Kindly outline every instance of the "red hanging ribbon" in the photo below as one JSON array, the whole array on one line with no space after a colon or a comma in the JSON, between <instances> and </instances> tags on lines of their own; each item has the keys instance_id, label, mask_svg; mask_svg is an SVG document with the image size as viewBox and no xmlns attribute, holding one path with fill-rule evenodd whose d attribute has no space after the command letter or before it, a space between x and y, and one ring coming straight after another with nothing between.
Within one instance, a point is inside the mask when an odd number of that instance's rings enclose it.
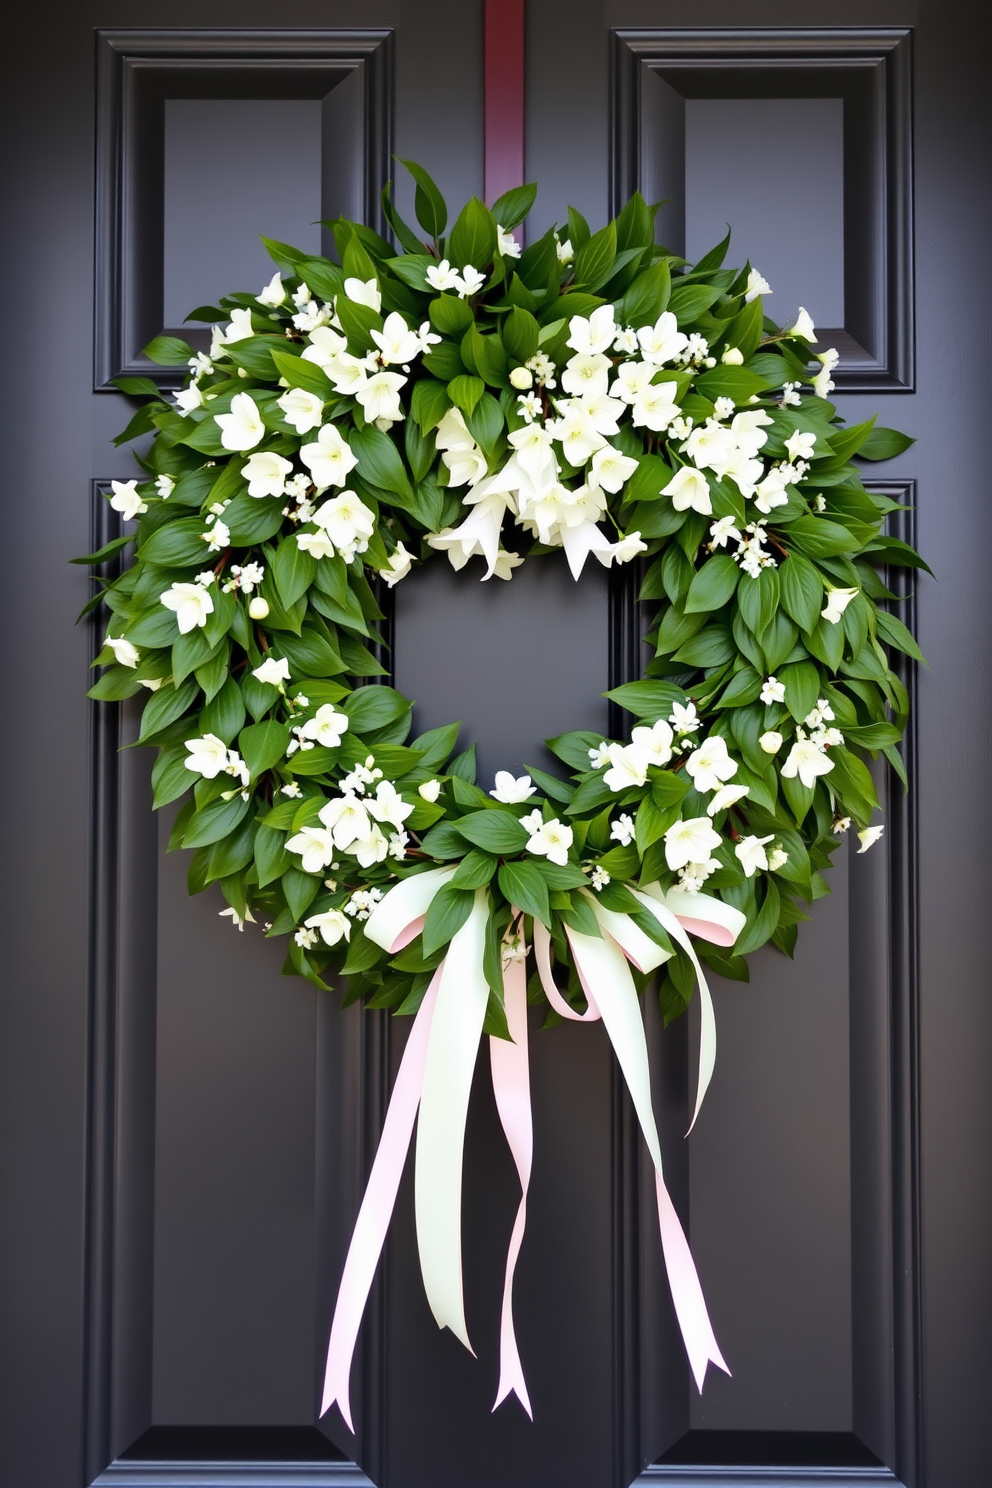
<instances>
[{"instance_id":1,"label":"red hanging ribbon","mask_svg":"<svg viewBox=\"0 0 992 1488\"><path fill-rule=\"evenodd\" d=\"M490 205L504 192L524 183L524 110L525 0L485 0L484 13L484 190L486 203Z\"/></svg>"}]
</instances>

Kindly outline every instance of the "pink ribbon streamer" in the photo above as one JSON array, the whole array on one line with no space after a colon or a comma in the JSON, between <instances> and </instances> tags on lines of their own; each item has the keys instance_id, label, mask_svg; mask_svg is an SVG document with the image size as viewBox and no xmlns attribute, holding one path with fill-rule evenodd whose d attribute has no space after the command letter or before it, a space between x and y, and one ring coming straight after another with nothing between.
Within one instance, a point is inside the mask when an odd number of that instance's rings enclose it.
<instances>
[{"instance_id":1,"label":"pink ribbon streamer","mask_svg":"<svg viewBox=\"0 0 992 1488\"><path fill-rule=\"evenodd\" d=\"M411 1029L386 1114L380 1141L352 1236L338 1292L328 1348L321 1416L336 1402L350 1431L354 1431L350 1403L350 1373L357 1337L378 1262L383 1249L411 1139L421 1096L431 1024L443 965L435 973Z\"/></svg>"},{"instance_id":2,"label":"pink ribbon streamer","mask_svg":"<svg viewBox=\"0 0 992 1488\"><path fill-rule=\"evenodd\" d=\"M490 1057L494 1095L503 1130L517 1169L521 1186L521 1196L507 1252L500 1327L500 1375L493 1413L509 1394L515 1393L531 1420L533 1415L515 1335L512 1306L513 1280L526 1226L527 1200L533 1157L533 1127L529 1075L526 977L525 959L514 959L504 965L504 1004L508 1026L513 1042L490 1036Z\"/></svg>"}]
</instances>

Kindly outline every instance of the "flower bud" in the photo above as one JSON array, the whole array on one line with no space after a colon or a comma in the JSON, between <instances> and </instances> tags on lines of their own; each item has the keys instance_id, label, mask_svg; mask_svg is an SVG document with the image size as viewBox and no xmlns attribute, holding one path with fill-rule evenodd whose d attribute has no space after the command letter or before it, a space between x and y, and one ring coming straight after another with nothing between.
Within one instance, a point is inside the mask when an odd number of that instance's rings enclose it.
<instances>
[{"instance_id":1,"label":"flower bud","mask_svg":"<svg viewBox=\"0 0 992 1488\"><path fill-rule=\"evenodd\" d=\"M513 387L519 390L527 390L531 388L533 384L533 375L529 369L523 366L518 366L511 371L509 375L509 379Z\"/></svg>"},{"instance_id":2,"label":"flower bud","mask_svg":"<svg viewBox=\"0 0 992 1488\"><path fill-rule=\"evenodd\" d=\"M776 754L783 744L783 736L778 731L770 730L761 735L758 741L760 748L768 754Z\"/></svg>"},{"instance_id":3,"label":"flower bud","mask_svg":"<svg viewBox=\"0 0 992 1488\"><path fill-rule=\"evenodd\" d=\"M261 596L257 596L251 600L248 606L248 612L250 617L255 620L263 620L268 616L270 607L267 601Z\"/></svg>"},{"instance_id":4,"label":"flower bud","mask_svg":"<svg viewBox=\"0 0 992 1488\"><path fill-rule=\"evenodd\" d=\"M738 347L730 347L725 350L721 357L721 362L726 365L741 365L744 360L743 354Z\"/></svg>"}]
</instances>

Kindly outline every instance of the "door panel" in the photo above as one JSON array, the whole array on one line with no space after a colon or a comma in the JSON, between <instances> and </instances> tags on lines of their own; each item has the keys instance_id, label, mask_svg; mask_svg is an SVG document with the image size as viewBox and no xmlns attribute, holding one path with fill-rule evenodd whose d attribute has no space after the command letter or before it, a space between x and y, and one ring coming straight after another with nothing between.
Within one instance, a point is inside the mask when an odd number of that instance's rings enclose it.
<instances>
[{"instance_id":1,"label":"door panel","mask_svg":"<svg viewBox=\"0 0 992 1488\"><path fill-rule=\"evenodd\" d=\"M574 204L596 224L637 185L666 204L658 231L695 254L734 222L731 259L750 255L776 289L769 308L785 320L801 297L842 352L841 411L918 432L922 442L872 479L918 509L894 530L921 545L943 583L919 586L919 635L935 671L910 676L921 706L908 754L914 795L887 782L886 850L840 863L792 962L762 953L749 985L717 984L718 1070L696 1131L684 1142L696 1014L663 1031L656 1003L645 1002L668 1173L734 1378L711 1374L701 1399L689 1382L661 1266L645 1156L600 1029L534 1030L535 1176L517 1286L518 1332L537 1417L532 1426L511 1401L492 1417L501 1270L518 1192L481 1061L470 1110L465 1193L466 1293L477 1362L432 1324L419 1283L408 1174L353 1373L358 1437L314 1415L337 1280L407 1029L279 977L279 949L221 919L213 896L187 901L182 860L164 855L149 796L133 708L93 709L82 696L96 630L71 627L86 581L64 561L113 535L102 487L132 470L110 441L129 413L108 379L126 367L176 381L139 359L143 343L235 280L259 286L271 272L254 233L318 244L313 218L341 211L373 221L392 152L424 162L454 205L482 187L482 3L380 0L360 6L177 4L164 28L137 25L131 4L60 6L42 41L25 15L11 34L9 169L16 234L6 235L8 444L7 681L11 700L30 700L30 747L19 721L5 731L8 942L0 1065L3 1304L0 1481L32 1488L224 1483L362 1484L407 1488L518 1484L729 1483L881 1483L950 1488L983 1480L989 1296L989 1014L982 969L985 868L988 597L982 455L988 368L974 356L987 214L973 150L988 138L987 22L961 0L814 0L799 13L790 1L535 0L528 13L527 175L541 183L531 236ZM566 727L615 728L600 694L638 671L640 634L631 578L589 573L578 587L548 558L501 585L434 563L398 588L392 622L398 685L415 697L421 727L461 717L464 743L478 740L481 773L543 761L539 740ZM219 120L238 121L237 144L219 158L209 140Z\"/></svg>"}]
</instances>

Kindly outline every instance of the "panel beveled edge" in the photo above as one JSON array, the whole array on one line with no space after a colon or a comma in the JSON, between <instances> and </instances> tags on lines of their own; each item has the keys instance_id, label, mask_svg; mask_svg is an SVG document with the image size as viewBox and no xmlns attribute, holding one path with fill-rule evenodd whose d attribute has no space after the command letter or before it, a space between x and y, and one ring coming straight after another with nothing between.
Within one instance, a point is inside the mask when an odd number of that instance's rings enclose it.
<instances>
[{"instance_id":1,"label":"panel beveled edge","mask_svg":"<svg viewBox=\"0 0 992 1488\"><path fill-rule=\"evenodd\" d=\"M374 1488L371 1481L354 1463L300 1462L249 1463L237 1461L131 1461L119 1459L114 1461L92 1481L90 1488Z\"/></svg>"},{"instance_id":2,"label":"panel beveled edge","mask_svg":"<svg viewBox=\"0 0 992 1488\"><path fill-rule=\"evenodd\" d=\"M145 338L136 333L128 303L130 295L148 296L138 261L141 223L128 184L139 139L138 113L148 94L141 81L157 63L180 71L214 64L228 69L251 68L263 63L289 73L324 62L362 70L365 85L360 126L364 160L364 221L382 229L380 193L388 177L393 126L393 30L329 28L325 30L280 30L98 29L96 37L94 391L115 392L113 377L141 375L168 389L181 385L182 369L156 367L140 357L140 346L128 343ZM151 223L154 239L161 240L161 224ZM145 215L162 210L144 205ZM152 163L161 171L161 159Z\"/></svg>"},{"instance_id":3,"label":"panel beveled edge","mask_svg":"<svg viewBox=\"0 0 992 1488\"><path fill-rule=\"evenodd\" d=\"M888 911L885 925L879 927L885 971L879 1012L888 1025L869 1118L884 1151L889 1177L883 1233L871 1235L873 1250L886 1252L890 1291L882 1310L891 1332L882 1344L891 1362L890 1377L882 1383L893 1467L737 1467L651 1463L633 1481L634 1488L665 1484L669 1488L869 1488L886 1483L892 1488L918 1488L922 1463L922 1328L919 1111L920 1069L919 995L917 666L895 652L892 665L909 692L911 712L903 749L909 792L888 767L881 794L886 824L884 874ZM634 1380L648 1383L640 1319L650 1310L656 1317L667 1288L650 1261L652 1247L642 1245L640 1255L620 1246L625 1221L633 1229L630 1195L625 1201L618 1181L615 1201L618 1233L617 1310L614 1329L618 1384L617 1421L618 1481L630 1481L637 1464L652 1450L652 1427L644 1415L645 1391L630 1387ZM636 597L642 575L634 564L610 573L611 687L638 676L645 619ZM886 531L914 546L916 534L916 480L908 478L866 477L864 487L910 508L890 515ZM891 590L905 600L900 616L916 634L915 570L892 567L886 577ZM625 1132L624 1102L617 1102L614 1137L616 1172L620 1174L635 1135ZM852 1150L852 1187L859 1151ZM614 734L620 713L614 710L610 726Z\"/></svg>"},{"instance_id":4,"label":"panel beveled edge","mask_svg":"<svg viewBox=\"0 0 992 1488\"><path fill-rule=\"evenodd\" d=\"M867 272L879 295L876 316L880 331L878 355L868 354L848 331L838 337L841 360L833 376L840 392L913 392L915 384L915 318L913 230L912 31L906 27L848 28L613 29L611 80L612 179L611 200L614 214L641 183L642 79L644 68L659 64L678 70L717 65L732 70L766 67L803 69L822 65L878 68L873 168L880 180L882 227ZM845 227L845 259L858 256L850 222ZM849 140L845 137L845 196L847 191Z\"/></svg>"}]
</instances>

